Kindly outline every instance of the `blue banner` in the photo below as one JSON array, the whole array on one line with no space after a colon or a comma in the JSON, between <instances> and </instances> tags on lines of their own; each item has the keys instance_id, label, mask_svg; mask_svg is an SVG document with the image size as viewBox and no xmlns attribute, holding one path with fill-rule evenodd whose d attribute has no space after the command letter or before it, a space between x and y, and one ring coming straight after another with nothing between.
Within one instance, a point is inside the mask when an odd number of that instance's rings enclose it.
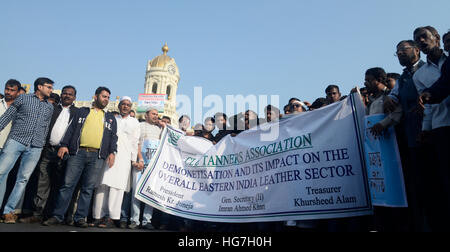
<instances>
[{"instance_id":1,"label":"blue banner","mask_svg":"<svg viewBox=\"0 0 450 252\"><path fill-rule=\"evenodd\" d=\"M365 145L366 165L368 172L369 185L372 199L372 204L376 206L399 207L407 207L407 202L401 163L394 128L390 127L383 132L380 136L374 136L371 132L371 128L376 124L385 118L385 114L378 114L365 117Z\"/></svg>"}]
</instances>

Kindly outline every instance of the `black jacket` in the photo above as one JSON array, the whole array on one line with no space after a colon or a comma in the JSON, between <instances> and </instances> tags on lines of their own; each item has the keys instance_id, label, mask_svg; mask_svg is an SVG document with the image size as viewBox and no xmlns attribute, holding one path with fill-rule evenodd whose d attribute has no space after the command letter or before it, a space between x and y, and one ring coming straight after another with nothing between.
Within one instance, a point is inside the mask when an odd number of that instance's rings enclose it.
<instances>
[{"instance_id":1,"label":"black jacket","mask_svg":"<svg viewBox=\"0 0 450 252\"><path fill-rule=\"evenodd\" d=\"M78 152L80 144L81 131L86 119L90 112L90 108L84 107L78 110L66 132L66 133L61 142L61 147L68 147L70 155L76 155ZM104 118L104 129L103 136L99 153L99 158L106 159L110 153L117 153L117 123L115 118L112 113L106 111Z\"/></svg>"},{"instance_id":2,"label":"black jacket","mask_svg":"<svg viewBox=\"0 0 450 252\"><path fill-rule=\"evenodd\" d=\"M49 128L46 140L46 145L47 147L51 145L50 144L49 142L51 133L56 121L60 114L62 110L62 106L63 105L59 104L54 106L53 114L49 125ZM68 109L70 110L70 114L69 125L70 125L73 118L75 114L78 110L80 108L78 108L73 105Z\"/></svg>"},{"instance_id":3,"label":"black jacket","mask_svg":"<svg viewBox=\"0 0 450 252\"><path fill-rule=\"evenodd\" d=\"M440 103L450 95L450 57L447 57L447 58L443 65L442 65L440 78L429 88L424 90L423 92L429 92L431 95L430 103L433 104Z\"/></svg>"}]
</instances>

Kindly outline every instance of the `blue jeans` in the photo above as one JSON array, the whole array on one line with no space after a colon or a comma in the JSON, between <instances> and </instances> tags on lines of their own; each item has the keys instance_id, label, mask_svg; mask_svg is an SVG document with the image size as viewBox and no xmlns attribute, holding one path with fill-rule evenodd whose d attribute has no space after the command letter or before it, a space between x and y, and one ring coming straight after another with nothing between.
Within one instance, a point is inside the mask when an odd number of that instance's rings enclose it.
<instances>
[{"instance_id":1,"label":"blue jeans","mask_svg":"<svg viewBox=\"0 0 450 252\"><path fill-rule=\"evenodd\" d=\"M125 192L124 195L122 204L121 209L121 216L120 221L123 222L128 222L129 218L130 218L131 204L131 192Z\"/></svg>"},{"instance_id":2,"label":"blue jeans","mask_svg":"<svg viewBox=\"0 0 450 252\"><path fill-rule=\"evenodd\" d=\"M22 158L18 172L16 181L14 188L9 197L4 209L4 214L13 212L25 191L26 185L38 162L41 154L42 148L38 148L24 145L12 139L8 139L0 156L0 202L2 202L5 193L7 178L9 173L14 166L18 158L22 155Z\"/></svg>"},{"instance_id":3,"label":"blue jeans","mask_svg":"<svg viewBox=\"0 0 450 252\"><path fill-rule=\"evenodd\" d=\"M143 203L134 197L134 196L136 192L136 186L133 186L132 190L131 201L131 213L130 222L134 222L138 225L140 224L140 220L141 204L144 205L143 208L143 213L142 226L144 226L151 223L153 211L153 207Z\"/></svg>"},{"instance_id":4,"label":"blue jeans","mask_svg":"<svg viewBox=\"0 0 450 252\"><path fill-rule=\"evenodd\" d=\"M79 180L81 185L79 197L77 204L77 209L73 219L76 222L86 218L88 214L94 190L98 182L105 160L99 158L98 152L88 152L82 149L80 149L76 155L69 158L63 184L59 190L57 195L54 209L52 215L60 221L64 221L64 216L69 206L73 194Z\"/></svg>"}]
</instances>

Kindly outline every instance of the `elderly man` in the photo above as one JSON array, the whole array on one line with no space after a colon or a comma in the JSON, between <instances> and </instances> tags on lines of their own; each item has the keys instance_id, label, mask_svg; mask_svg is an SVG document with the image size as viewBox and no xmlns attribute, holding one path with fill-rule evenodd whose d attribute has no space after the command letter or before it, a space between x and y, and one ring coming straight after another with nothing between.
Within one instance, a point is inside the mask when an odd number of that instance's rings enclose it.
<instances>
[{"instance_id":1,"label":"elderly man","mask_svg":"<svg viewBox=\"0 0 450 252\"><path fill-rule=\"evenodd\" d=\"M93 206L93 217L101 228L108 228L113 226L113 220L119 220L124 192L129 191L130 185L129 185L131 170L132 166L137 167L138 144L140 133L140 129L138 120L130 116L132 101L130 97L124 95L119 104L120 115L116 116L118 141L117 142L117 152L114 164L112 167L105 165L100 185L96 190Z\"/></svg>"}]
</instances>

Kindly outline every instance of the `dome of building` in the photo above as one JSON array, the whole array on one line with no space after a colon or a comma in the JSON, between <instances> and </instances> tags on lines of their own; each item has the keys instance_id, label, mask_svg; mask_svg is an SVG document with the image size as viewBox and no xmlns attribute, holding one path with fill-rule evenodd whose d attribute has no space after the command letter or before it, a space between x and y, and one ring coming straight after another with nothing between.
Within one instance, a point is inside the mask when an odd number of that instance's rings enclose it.
<instances>
[{"instance_id":1,"label":"dome of building","mask_svg":"<svg viewBox=\"0 0 450 252\"><path fill-rule=\"evenodd\" d=\"M173 59L167 55L167 53L169 50L169 49L166 42L165 45L162 47L163 55L158 56L154 58L154 59L150 61L150 67L155 67L162 68Z\"/></svg>"}]
</instances>

